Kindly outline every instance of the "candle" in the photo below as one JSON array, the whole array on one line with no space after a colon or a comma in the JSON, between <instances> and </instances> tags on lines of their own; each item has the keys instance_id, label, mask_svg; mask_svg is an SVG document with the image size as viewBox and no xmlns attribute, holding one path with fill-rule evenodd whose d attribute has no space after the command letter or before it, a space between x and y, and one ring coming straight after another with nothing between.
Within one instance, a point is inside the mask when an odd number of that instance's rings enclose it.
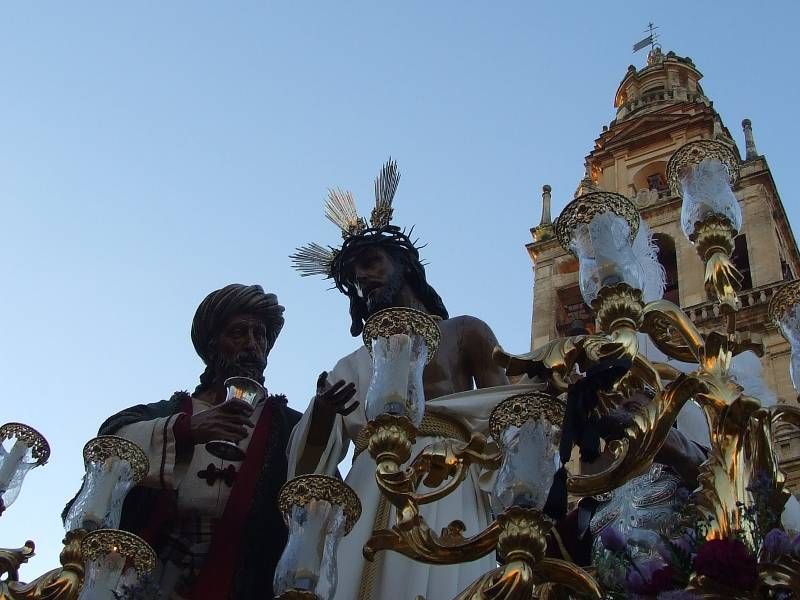
<instances>
[{"instance_id":1,"label":"candle","mask_svg":"<svg viewBox=\"0 0 800 600\"><path fill-rule=\"evenodd\" d=\"M0 495L8 490L14 476L19 466L27 454L28 450L28 446L22 440L17 440L13 446L10 452L5 455L0 466Z\"/></svg>"},{"instance_id":2,"label":"candle","mask_svg":"<svg viewBox=\"0 0 800 600\"><path fill-rule=\"evenodd\" d=\"M89 564L86 582L81 592L79 600L115 600L115 596L126 562L126 557L113 549L107 554Z\"/></svg>"},{"instance_id":3,"label":"candle","mask_svg":"<svg viewBox=\"0 0 800 600\"><path fill-rule=\"evenodd\" d=\"M384 411L394 414L406 414L406 402L408 394L408 382L410 366L411 340L407 334L394 334L387 339L386 368L384 379L384 392L383 397Z\"/></svg>"},{"instance_id":4,"label":"candle","mask_svg":"<svg viewBox=\"0 0 800 600\"><path fill-rule=\"evenodd\" d=\"M94 477L94 489L88 499L82 523L90 523L97 527L102 527L110 508L115 487L120 481L126 463L117 457L111 456L99 465Z\"/></svg>"}]
</instances>

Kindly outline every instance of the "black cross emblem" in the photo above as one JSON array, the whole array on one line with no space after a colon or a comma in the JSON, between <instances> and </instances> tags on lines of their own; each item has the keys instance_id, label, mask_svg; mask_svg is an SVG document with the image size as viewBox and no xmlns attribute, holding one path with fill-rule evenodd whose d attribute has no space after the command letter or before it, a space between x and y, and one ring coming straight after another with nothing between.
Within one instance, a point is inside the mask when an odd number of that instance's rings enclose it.
<instances>
[{"instance_id":1,"label":"black cross emblem","mask_svg":"<svg viewBox=\"0 0 800 600\"><path fill-rule=\"evenodd\" d=\"M202 479L206 480L207 484L211 487L218 480L222 480L228 487L232 487L236 477L237 472L235 467L233 465L229 465L224 469L219 469L213 464L209 464L207 468L198 472L197 476Z\"/></svg>"}]
</instances>

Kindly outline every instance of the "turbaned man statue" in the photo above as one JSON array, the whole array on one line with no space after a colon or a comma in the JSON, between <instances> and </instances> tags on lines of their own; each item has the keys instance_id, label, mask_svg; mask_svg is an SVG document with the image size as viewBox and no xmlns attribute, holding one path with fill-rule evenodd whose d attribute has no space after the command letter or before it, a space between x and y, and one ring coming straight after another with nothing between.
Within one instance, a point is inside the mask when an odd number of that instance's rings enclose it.
<instances>
[{"instance_id":1,"label":"turbaned man statue","mask_svg":"<svg viewBox=\"0 0 800 600\"><path fill-rule=\"evenodd\" d=\"M314 244L301 249L291 258L302 275L323 275L333 280L336 287L350 299L351 335L360 335L365 319L377 310L398 306L414 308L440 319L441 343L433 359L424 370L426 412L412 456L437 439L449 437L466 441L472 431L487 433L490 410L505 397L530 390L532 386L509 386L504 371L492 363L492 352L497 340L488 325L472 316L450 317L438 293L429 285L415 245L404 231L390 224L392 201L399 178L394 161L387 162L375 183L376 205L369 225L357 215L351 194L332 190L326 215L341 228L345 240L340 250ZM334 474L353 441L356 455L345 481L357 492L362 504L362 516L351 533L340 542L338 553L338 587L334 600L411 599L421 596L428 600L448 600L496 565L494 553L471 563L449 566L430 566L391 552L380 553L373 562L366 562L361 551L374 529L384 529L395 521L394 510L380 494L375 481L375 463L365 449L367 439L361 434L366 423L364 400L371 378L371 358L365 346L340 360L331 372L319 375L316 395L292 435L289 453L289 476L310 472ZM421 507L421 512L433 531L439 531L455 519L465 522L467 535L474 535L488 525L490 513L487 496L479 485L477 468L473 470L461 486L445 499Z\"/></svg>"},{"instance_id":2,"label":"turbaned man statue","mask_svg":"<svg viewBox=\"0 0 800 600\"><path fill-rule=\"evenodd\" d=\"M301 415L288 407L284 396L269 396L253 408L240 400L226 401L225 379L234 376L245 376L263 384L267 357L284 323L283 309L274 294L265 293L261 286L232 284L209 294L198 307L191 328L192 343L206 366L194 393L176 392L169 400L131 407L109 418L98 431L102 435L118 435L137 443L147 453L151 467L144 482L129 493L123 508L121 527L145 538L158 552L159 568L156 577L162 600L261 600L272 597L273 572L286 542L287 532L277 506L277 493L286 479L286 451L289 434ZM207 452L204 443L214 440L235 441L247 454L242 462L227 462Z\"/></svg>"}]
</instances>

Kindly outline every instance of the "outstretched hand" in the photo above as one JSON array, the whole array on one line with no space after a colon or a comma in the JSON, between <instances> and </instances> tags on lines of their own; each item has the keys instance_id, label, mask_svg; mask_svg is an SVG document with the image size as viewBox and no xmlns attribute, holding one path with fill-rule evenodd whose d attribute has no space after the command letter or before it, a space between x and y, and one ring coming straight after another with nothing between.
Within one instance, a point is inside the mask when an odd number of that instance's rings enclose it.
<instances>
[{"instance_id":1,"label":"outstretched hand","mask_svg":"<svg viewBox=\"0 0 800 600\"><path fill-rule=\"evenodd\" d=\"M321 411L331 415L335 413L344 416L351 414L359 405L358 400L348 406L348 402L355 396L356 391L354 383L347 383L343 380L338 381L332 385L327 380L328 373L323 371L318 378L316 387L315 408Z\"/></svg>"}]
</instances>

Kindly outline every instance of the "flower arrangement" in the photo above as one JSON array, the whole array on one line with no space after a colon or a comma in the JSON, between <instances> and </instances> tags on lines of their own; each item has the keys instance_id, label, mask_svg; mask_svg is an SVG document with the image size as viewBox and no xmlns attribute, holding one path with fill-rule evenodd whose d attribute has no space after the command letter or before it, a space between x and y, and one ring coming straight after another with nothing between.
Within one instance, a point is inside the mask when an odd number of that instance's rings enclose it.
<instances>
[{"instance_id":1,"label":"flower arrangement","mask_svg":"<svg viewBox=\"0 0 800 600\"><path fill-rule=\"evenodd\" d=\"M800 590L792 589L797 580L791 578L777 579L770 574L782 565L794 572L800 563L800 533L791 534L779 527L780 519L770 512L769 503L761 502L761 481L749 488L754 498L754 505L740 507L743 528L732 537L724 539L709 539L713 518L696 516L674 537L660 535L652 556L634 553L631 536L626 537L618 528L610 525L600 532L599 537L604 551L597 554L595 559L599 580L605 588L608 600L624 598L666 600L688 600L712 597L723 597L727 590L732 591L731 598L768 598L781 599L800 598ZM764 533L766 523L779 524ZM708 589L714 589L714 595L707 596ZM770 579L768 586L764 585L766 579Z\"/></svg>"}]
</instances>

